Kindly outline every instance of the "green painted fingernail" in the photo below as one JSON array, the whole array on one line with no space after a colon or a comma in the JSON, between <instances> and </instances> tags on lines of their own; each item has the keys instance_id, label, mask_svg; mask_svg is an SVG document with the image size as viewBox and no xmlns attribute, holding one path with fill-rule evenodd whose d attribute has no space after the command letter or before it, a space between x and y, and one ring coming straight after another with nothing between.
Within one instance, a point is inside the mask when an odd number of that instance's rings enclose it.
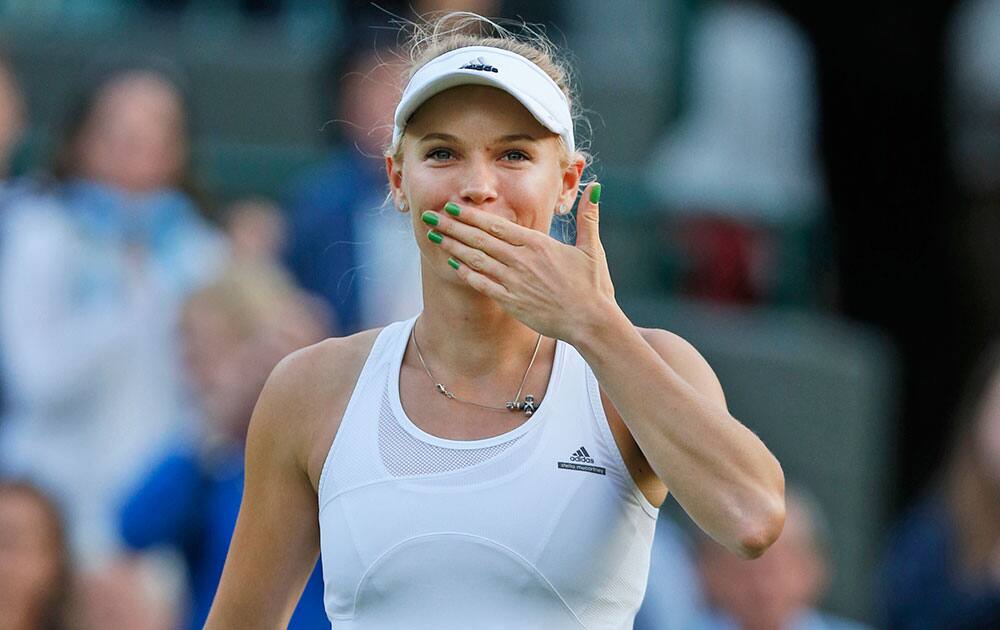
<instances>
[{"instance_id":1,"label":"green painted fingernail","mask_svg":"<svg viewBox=\"0 0 1000 630\"><path fill-rule=\"evenodd\" d=\"M460 215L461 210L456 204L452 202L445 203L444 209L450 214L456 217Z\"/></svg>"},{"instance_id":2,"label":"green painted fingernail","mask_svg":"<svg viewBox=\"0 0 1000 630\"><path fill-rule=\"evenodd\" d=\"M448 263L452 268L456 270L460 267L460 263L453 258L449 258Z\"/></svg>"},{"instance_id":3,"label":"green painted fingernail","mask_svg":"<svg viewBox=\"0 0 1000 630\"><path fill-rule=\"evenodd\" d=\"M596 183L592 188L590 194L590 202L594 204L598 204L601 196L602 188L600 183Z\"/></svg>"},{"instance_id":4,"label":"green painted fingernail","mask_svg":"<svg viewBox=\"0 0 1000 630\"><path fill-rule=\"evenodd\" d=\"M441 234L433 230L431 230L427 233L427 237L433 242L439 244L442 242L443 238Z\"/></svg>"},{"instance_id":5,"label":"green painted fingernail","mask_svg":"<svg viewBox=\"0 0 1000 630\"><path fill-rule=\"evenodd\" d=\"M428 211L424 211L421 216L422 221L427 224L435 226L439 224L439 217L435 213Z\"/></svg>"}]
</instances>

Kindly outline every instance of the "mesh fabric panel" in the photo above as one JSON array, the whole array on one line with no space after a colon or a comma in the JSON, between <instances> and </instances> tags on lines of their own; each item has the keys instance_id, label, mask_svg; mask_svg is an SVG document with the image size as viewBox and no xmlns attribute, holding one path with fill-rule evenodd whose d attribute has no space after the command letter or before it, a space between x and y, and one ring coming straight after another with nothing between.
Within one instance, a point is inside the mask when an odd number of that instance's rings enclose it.
<instances>
[{"instance_id":1,"label":"mesh fabric panel","mask_svg":"<svg viewBox=\"0 0 1000 630\"><path fill-rule=\"evenodd\" d=\"M378 447L382 461L389 472L396 477L434 474L459 470L480 464L497 456L519 440L520 435L505 442L480 448L462 449L452 449L427 443L417 439L400 426L392 411L387 392L384 392L381 400L378 424Z\"/></svg>"},{"instance_id":2,"label":"mesh fabric panel","mask_svg":"<svg viewBox=\"0 0 1000 630\"><path fill-rule=\"evenodd\" d=\"M628 548L623 550L621 563L619 569L610 580L605 581L598 597L594 598L582 611L577 611L582 622L589 628L613 628L615 623L623 619L634 620L635 608L633 603L642 599L646 584L646 578L638 583L635 575L636 567L647 567L644 576L648 573L649 549L637 536L624 540L619 546Z\"/></svg>"}]
</instances>

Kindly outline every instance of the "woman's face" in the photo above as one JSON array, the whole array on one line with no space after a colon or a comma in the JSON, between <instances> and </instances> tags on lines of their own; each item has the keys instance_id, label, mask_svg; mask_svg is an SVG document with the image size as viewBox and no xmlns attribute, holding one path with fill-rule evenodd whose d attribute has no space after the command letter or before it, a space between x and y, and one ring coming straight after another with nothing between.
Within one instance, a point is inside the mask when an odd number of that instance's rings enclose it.
<instances>
[{"instance_id":1,"label":"woman's face","mask_svg":"<svg viewBox=\"0 0 1000 630\"><path fill-rule=\"evenodd\" d=\"M25 614L37 614L56 588L61 568L58 535L47 510L32 496L23 492L0 489L0 609L21 611Z\"/></svg>"},{"instance_id":2,"label":"woman's face","mask_svg":"<svg viewBox=\"0 0 1000 630\"><path fill-rule=\"evenodd\" d=\"M115 80L102 89L79 137L76 153L81 175L86 178L115 186L125 191L140 193L176 185L183 170L187 152L185 121L182 101L171 85L151 74L135 73Z\"/></svg>"},{"instance_id":3,"label":"woman's face","mask_svg":"<svg viewBox=\"0 0 1000 630\"><path fill-rule=\"evenodd\" d=\"M472 207L503 217L523 226L547 233L555 210L561 204L571 205L575 199L583 165L582 159L567 164L565 150L558 136L541 125L514 97L499 89L483 86L459 86L445 91L431 98L418 109L408 122L399 161L386 159L390 182L397 205L404 201L410 210L417 241L426 260L440 262L439 268L445 269L447 255L425 237L428 227L419 218L426 209L441 212L445 202L452 201L464 207Z\"/></svg>"},{"instance_id":4,"label":"woman's face","mask_svg":"<svg viewBox=\"0 0 1000 630\"><path fill-rule=\"evenodd\" d=\"M244 428L250 412L244 391L247 380L247 371L254 367L241 361L240 350L247 342L236 328L231 316L222 309L208 301L195 299L189 302L182 317L183 356L185 365L206 420L215 429L220 430L227 435L238 433Z\"/></svg>"}]
</instances>

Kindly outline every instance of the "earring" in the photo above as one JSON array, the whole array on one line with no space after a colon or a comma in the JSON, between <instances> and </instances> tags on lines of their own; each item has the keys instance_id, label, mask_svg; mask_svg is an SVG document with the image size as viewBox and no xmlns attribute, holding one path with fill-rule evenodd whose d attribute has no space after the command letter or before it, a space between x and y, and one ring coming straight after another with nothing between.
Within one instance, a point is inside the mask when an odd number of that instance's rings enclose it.
<instances>
[{"instance_id":1,"label":"earring","mask_svg":"<svg viewBox=\"0 0 1000 630\"><path fill-rule=\"evenodd\" d=\"M403 201L399 203L398 207L398 211L402 213L406 213L408 210L408 208L405 202L406 201Z\"/></svg>"},{"instance_id":2,"label":"earring","mask_svg":"<svg viewBox=\"0 0 1000 630\"><path fill-rule=\"evenodd\" d=\"M561 203L556 211L557 216L558 215L564 215L568 213L569 211L569 207L568 209L567 204L563 203L562 205Z\"/></svg>"}]
</instances>

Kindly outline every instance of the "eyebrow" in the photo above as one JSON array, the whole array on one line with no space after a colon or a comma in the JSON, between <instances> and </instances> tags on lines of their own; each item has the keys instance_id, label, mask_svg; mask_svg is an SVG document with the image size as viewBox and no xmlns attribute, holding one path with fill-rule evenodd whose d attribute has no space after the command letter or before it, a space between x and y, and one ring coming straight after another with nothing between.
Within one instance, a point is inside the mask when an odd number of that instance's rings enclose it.
<instances>
[{"instance_id":1,"label":"eyebrow","mask_svg":"<svg viewBox=\"0 0 1000 630\"><path fill-rule=\"evenodd\" d=\"M441 140L447 142L458 143L459 139L453 135L437 132L433 132L427 134L420 138L420 141L437 140ZM505 143L517 141L537 141L537 138L529 134L514 134L506 135L496 139L496 142Z\"/></svg>"}]
</instances>

